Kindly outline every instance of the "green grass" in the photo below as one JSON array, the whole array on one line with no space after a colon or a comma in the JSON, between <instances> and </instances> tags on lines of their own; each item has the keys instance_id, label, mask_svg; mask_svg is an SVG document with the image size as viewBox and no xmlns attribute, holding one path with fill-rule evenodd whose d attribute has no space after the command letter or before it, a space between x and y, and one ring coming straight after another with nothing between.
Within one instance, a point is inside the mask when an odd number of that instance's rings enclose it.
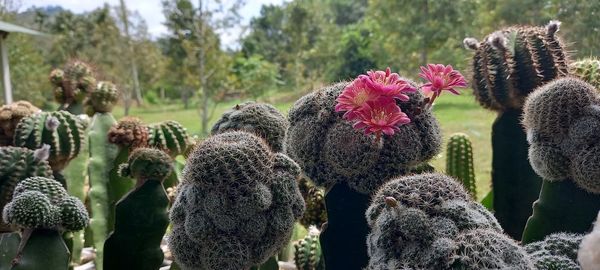
<instances>
[{"instance_id":1,"label":"green grass","mask_svg":"<svg viewBox=\"0 0 600 270\"><path fill-rule=\"evenodd\" d=\"M474 152L474 163L477 180L478 198L482 198L490 189L491 157L491 126L496 114L480 107L476 102L470 91L463 91L462 95L456 96L446 94L439 98L433 108L434 112L442 127L444 141L443 150L432 162L437 171L445 172L445 151L447 138L452 134L458 132L466 133L471 138ZM153 123L171 119L180 122L192 134L200 136L201 127L199 113L195 108L184 110L182 103L172 105L146 105L142 108L132 107L129 115L140 117L145 123ZM212 126L222 113L236 105L240 100L233 100L219 104L215 110L213 117L209 122L208 129ZM270 100L281 100L272 104L286 114L295 101L284 98L274 98ZM115 117L119 118L123 116L123 108L118 107L114 111Z\"/></svg>"}]
</instances>

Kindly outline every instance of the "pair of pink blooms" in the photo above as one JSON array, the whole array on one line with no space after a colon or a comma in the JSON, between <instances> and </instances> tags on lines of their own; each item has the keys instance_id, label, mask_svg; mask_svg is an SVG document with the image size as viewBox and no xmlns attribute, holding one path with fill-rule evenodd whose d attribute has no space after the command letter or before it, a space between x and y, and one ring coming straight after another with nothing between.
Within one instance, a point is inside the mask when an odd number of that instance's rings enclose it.
<instances>
[{"instance_id":1,"label":"pair of pink blooms","mask_svg":"<svg viewBox=\"0 0 600 270\"><path fill-rule=\"evenodd\" d=\"M354 122L354 128L362 130L367 134L375 133L379 138L382 133L391 136L398 130L399 126L410 123L410 118L401 110L395 101L407 102L409 98L406 93L418 90L407 81L403 79L396 73L391 73L389 66L385 71L368 71L366 75L360 75L344 89L337 99L335 112L345 112L344 119ZM460 94L453 87L463 87L467 85L463 76L451 66L429 64L426 68L422 67L419 76L428 81L420 87L424 94L429 97L431 103L445 90L449 91L454 94Z\"/></svg>"}]
</instances>

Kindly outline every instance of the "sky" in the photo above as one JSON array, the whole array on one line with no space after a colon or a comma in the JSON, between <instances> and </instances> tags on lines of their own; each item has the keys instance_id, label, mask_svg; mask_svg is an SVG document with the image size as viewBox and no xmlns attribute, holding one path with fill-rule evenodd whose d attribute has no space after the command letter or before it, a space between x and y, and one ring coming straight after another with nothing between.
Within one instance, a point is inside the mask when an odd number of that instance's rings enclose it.
<instances>
[{"instance_id":1,"label":"sky","mask_svg":"<svg viewBox=\"0 0 600 270\"><path fill-rule=\"evenodd\" d=\"M167 30L163 23L165 19L162 13L162 9L161 0L125 0L125 4L129 10L136 11L144 18L148 26L149 33L155 38L159 37L167 32ZM94 0L20 0L20 9L24 10L34 6L40 7L45 6L52 6L57 5L70 10L76 13L90 11L98 7L103 6L105 2L112 6L119 4L119 0L106 0L102 1ZM243 16L243 20L242 24L247 25L252 17L260 15L260 9L263 4L280 4L285 0L245 0L246 4L241 9L239 13ZM230 30L226 33L220 33L223 46L232 48L238 46L236 40L242 30L240 27ZM195 0L190 0L195 4L198 2Z\"/></svg>"}]
</instances>

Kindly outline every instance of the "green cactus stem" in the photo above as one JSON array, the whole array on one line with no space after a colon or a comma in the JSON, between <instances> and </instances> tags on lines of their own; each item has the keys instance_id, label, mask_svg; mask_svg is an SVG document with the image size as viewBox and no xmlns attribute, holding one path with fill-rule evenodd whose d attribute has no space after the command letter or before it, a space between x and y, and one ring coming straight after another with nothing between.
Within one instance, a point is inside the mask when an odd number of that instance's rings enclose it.
<instances>
[{"instance_id":1,"label":"green cactus stem","mask_svg":"<svg viewBox=\"0 0 600 270\"><path fill-rule=\"evenodd\" d=\"M447 146L446 173L460 181L473 198L476 199L476 182L473 161L473 153L471 141L469 139L468 135L461 133L457 133L450 136Z\"/></svg>"},{"instance_id":2,"label":"green cactus stem","mask_svg":"<svg viewBox=\"0 0 600 270\"><path fill-rule=\"evenodd\" d=\"M171 120L149 125L148 129L149 133L148 143L150 147L161 149L170 155L174 160L174 166L176 166L175 157L180 155L184 155L192 144L192 138L188 135L187 130L182 125L175 121ZM180 176L177 170L176 173L172 174L169 178L164 181L165 188L174 187L179 183Z\"/></svg>"},{"instance_id":3,"label":"green cactus stem","mask_svg":"<svg viewBox=\"0 0 600 270\"><path fill-rule=\"evenodd\" d=\"M87 101L89 96L94 90L96 86L96 80L94 76L92 68L87 64L78 60L74 60L67 64L64 70L58 69L53 70L50 74L50 81L54 88L54 95L55 99L60 105L59 110L65 110L77 115L84 113L84 105Z\"/></svg>"},{"instance_id":4,"label":"green cactus stem","mask_svg":"<svg viewBox=\"0 0 600 270\"><path fill-rule=\"evenodd\" d=\"M596 88L596 90L600 90L600 60L596 58L585 58L572 63L569 65L570 73L576 76L590 84Z\"/></svg>"},{"instance_id":5,"label":"green cactus stem","mask_svg":"<svg viewBox=\"0 0 600 270\"><path fill-rule=\"evenodd\" d=\"M5 246L4 239L9 240L3 235L0 241L0 250L12 250L11 254L6 254L7 257L0 258L0 270L22 270L45 269L67 270L69 267L70 253L60 233L56 230L44 229L36 229L34 230L26 230L22 240L26 240L26 242L20 241L25 244L17 249L14 248L15 240L19 238L18 234L14 233L10 242L6 244L11 246ZM11 260L6 260L10 255L14 255Z\"/></svg>"},{"instance_id":6,"label":"green cactus stem","mask_svg":"<svg viewBox=\"0 0 600 270\"><path fill-rule=\"evenodd\" d=\"M324 270L324 262L322 258L321 246L319 241L319 237L320 231L314 226L309 229L309 234L305 238L300 240L294 244L294 260L297 270Z\"/></svg>"},{"instance_id":7,"label":"green cactus stem","mask_svg":"<svg viewBox=\"0 0 600 270\"><path fill-rule=\"evenodd\" d=\"M131 155L127 164L121 165L121 173L125 176L130 176L137 179L136 188L129 193L117 203L116 210L115 229L104 243L104 268L109 269L159 269L163 261L164 256L160 246L161 241L169 223L167 209L169 200L162 184L166 177L171 174L173 169L171 158L165 153L159 150L146 148L137 148Z\"/></svg>"},{"instance_id":8,"label":"green cactus stem","mask_svg":"<svg viewBox=\"0 0 600 270\"><path fill-rule=\"evenodd\" d=\"M36 107L30 103L26 101L17 101L10 104L0 107L0 146L10 146L14 144L14 134L16 127L21 119L25 117L35 113L40 112L40 109Z\"/></svg>"}]
</instances>

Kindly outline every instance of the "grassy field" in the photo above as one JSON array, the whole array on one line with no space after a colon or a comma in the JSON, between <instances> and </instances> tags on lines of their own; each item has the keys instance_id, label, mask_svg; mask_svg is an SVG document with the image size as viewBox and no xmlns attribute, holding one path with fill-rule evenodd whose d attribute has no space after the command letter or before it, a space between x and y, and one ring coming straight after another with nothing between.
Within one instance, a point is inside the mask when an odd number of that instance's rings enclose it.
<instances>
[{"instance_id":1,"label":"grassy field","mask_svg":"<svg viewBox=\"0 0 600 270\"><path fill-rule=\"evenodd\" d=\"M432 162L438 171L444 172L445 166L445 146L447 138L455 132L462 132L470 136L473 144L476 176L478 181L478 198L482 198L490 189L491 154L490 135L491 125L495 117L495 113L483 109L478 105L468 90L458 96L450 95L445 95L438 100L433 108L434 112L442 127L444 139L444 150ZM201 126L198 111L194 108L185 110L182 105L146 105L145 108L132 107L130 115L139 116L145 123L152 123L170 119L176 120L186 127L191 134L200 135ZM239 101L235 100L220 104L216 109L208 127L210 128L222 113L236 105ZM287 112L293 101L280 102L273 103L281 112ZM117 108L114 112L117 119L123 116L123 108Z\"/></svg>"}]
</instances>

